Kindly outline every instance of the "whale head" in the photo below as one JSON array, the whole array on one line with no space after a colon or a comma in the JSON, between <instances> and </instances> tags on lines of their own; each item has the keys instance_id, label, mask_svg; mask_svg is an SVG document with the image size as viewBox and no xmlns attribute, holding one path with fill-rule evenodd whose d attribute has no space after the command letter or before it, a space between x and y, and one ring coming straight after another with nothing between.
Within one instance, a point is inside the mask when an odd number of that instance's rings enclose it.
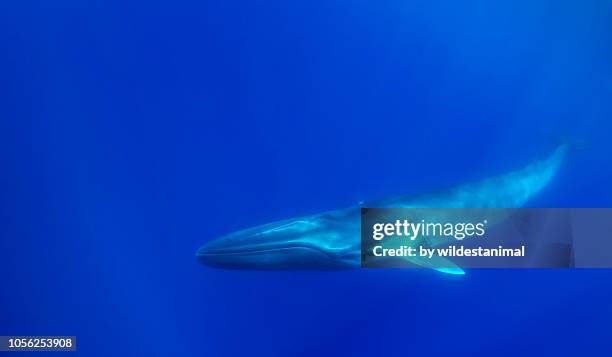
<instances>
[{"instance_id":1,"label":"whale head","mask_svg":"<svg viewBox=\"0 0 612 357\"><path fill-rule=\"evenodd\" d=\"M211 241L199 248L196 254L198 260L207 265L226 268L247 269L333 269L347 268L359 264L359 225L358 216L353 213L344 212L342 213L328 213L271 223L235 232ZM356 215L355 219L346 219L348 215ZM338 214L342 214L344 219L339 219Z\"/></svg>"}]
</instances>

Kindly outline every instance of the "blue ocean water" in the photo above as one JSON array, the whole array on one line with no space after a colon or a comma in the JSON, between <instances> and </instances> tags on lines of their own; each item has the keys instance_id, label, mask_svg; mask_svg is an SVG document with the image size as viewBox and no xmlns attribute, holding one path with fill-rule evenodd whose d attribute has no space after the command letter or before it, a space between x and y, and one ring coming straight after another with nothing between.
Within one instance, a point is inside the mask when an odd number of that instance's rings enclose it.
<instances>
[{"instance_id":1,"label":"blue ocean water","mask_svg":"<svg viewBox=\"0 0 612 357\"><path fill-rule=\"evenodd\" d=\"M612 128L612 3L608 1L278 1L6 1L0 5L0 79L0 145L3 173L0 177L0 335L77 335L79 354L90 356L128 356L509 355L609 355L612 350L609 322L612 317L612 270L471 270L461 278L423 270L281 271L230 271L201 266L193 256L200 245L223 234L250 226L299 215L350 206L360 201L437 189L513 170L549 153L561 137L579 143L551 185L529 204L535 207L609 207L612 203L612 145L608 138Z\"/></svg>"}]
</instances>

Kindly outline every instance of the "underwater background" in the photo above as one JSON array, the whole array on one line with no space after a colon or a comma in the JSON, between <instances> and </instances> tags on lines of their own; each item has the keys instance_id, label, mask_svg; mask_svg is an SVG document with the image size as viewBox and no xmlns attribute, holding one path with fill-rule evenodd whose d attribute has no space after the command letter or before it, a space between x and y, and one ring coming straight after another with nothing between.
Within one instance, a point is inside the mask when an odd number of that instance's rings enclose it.
<instances>
[{"instance_id":1,"label":"underwater background","mask_svg":"<svg viewBox=\"0 0 612 357\"><path fill-rule=\"evenodd\" d=\"M609 355L612 351L612 270L471 270L459 277L418 269L362 269L343 271L246 271L214 269L197 263L194 251L206 241L242 228L286 218L354 205L361 201L433 190L515 170L550 153L561 139L578 143L551 184L528 205L535 207L610 207L612 203L612 3L608 0L576 1L345 1L134 1L20 1L0 3L0 160L0 335L76 335L79 356L248 356L575 355Z\"/></svg>"}]
</instances>

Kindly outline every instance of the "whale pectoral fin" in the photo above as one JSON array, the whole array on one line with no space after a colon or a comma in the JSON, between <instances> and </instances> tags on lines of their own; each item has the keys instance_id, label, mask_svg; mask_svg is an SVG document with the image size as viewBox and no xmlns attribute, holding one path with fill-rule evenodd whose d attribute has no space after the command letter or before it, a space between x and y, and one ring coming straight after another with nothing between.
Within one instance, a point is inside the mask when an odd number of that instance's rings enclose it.
<instances>
[{"instance_id":1,"label":"whale pectoral fin","mask_svg":"<svg viewBox=\"0 0 612 357\"><path fill-rule=\"evenodd\" d=\"M443 273L455 275L465 275L465 271L463 269L456 267L458 268L433 268L436 270Z\"/></svg>"},{"instance_id":2,"label":"whale pectoral fin","mask_svg":"<svg viewBox=\"0 0 612 357\"><path fill-rule=\"evenodd\" d=\"M406 259L411 263L423 267L430 268L443 273L455 275L464 275L466 272L450 260L444 257L436 256L432 256L432 258L411 257Z\"/></svg>"}]
</instances>

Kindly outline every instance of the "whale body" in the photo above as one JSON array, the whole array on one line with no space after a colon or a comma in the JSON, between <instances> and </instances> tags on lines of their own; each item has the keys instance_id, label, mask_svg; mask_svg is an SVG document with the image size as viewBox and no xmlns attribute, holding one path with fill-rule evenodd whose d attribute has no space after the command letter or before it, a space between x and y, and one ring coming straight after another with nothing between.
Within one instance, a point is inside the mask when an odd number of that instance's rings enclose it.
<instances>
[{"instance_id":1,"label":"whale body","mask_svg":"<svg viewBox=\"0 0 612 357\"><path fill-rule=\"evenodd\" d=\"M207 265L226 268L251 269L341 269L359 267L361 262L360 219L361 205L352 207L269 223L234 232L209 242L199 248L196 254L198 260ZM501 175L435 192L394 198L377 202L369 203L367 207L411 208L517 208L522 206L530 199L548 185L559 169L568 149L567 144L562 144L555 149L553 153L544 159L536 161L521 169ZM462 268L431 268L450 274L463 274ZM405 257L409 262L416 265L427 266L417 258Z\"/></svg>"}]
</instances>

